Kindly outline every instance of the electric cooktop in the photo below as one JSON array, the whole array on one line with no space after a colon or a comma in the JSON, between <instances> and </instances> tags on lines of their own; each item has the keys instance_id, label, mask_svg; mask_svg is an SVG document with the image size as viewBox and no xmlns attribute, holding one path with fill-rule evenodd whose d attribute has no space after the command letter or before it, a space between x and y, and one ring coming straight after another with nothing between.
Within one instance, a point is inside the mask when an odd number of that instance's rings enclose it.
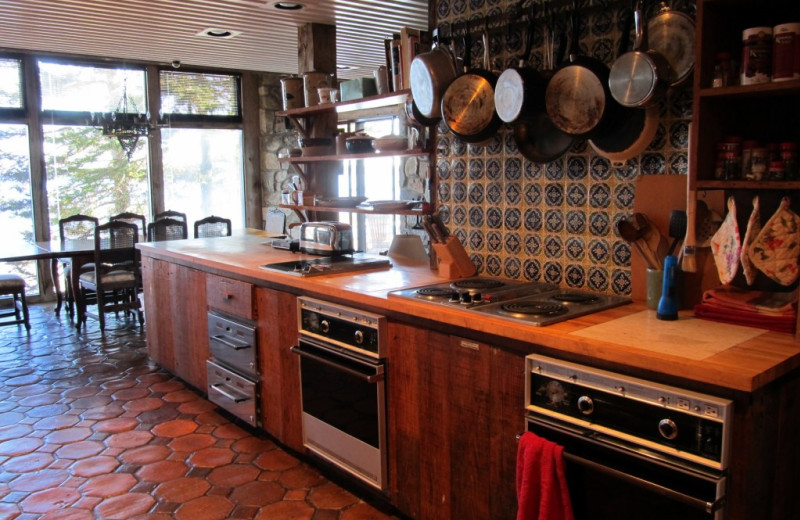
<instances>
[{"instance_id":1,"label":"electric cooktop","mask_svg":"<svg viewBox=\"0 0 800 520\"><path fill-rule=\"evenodd\" d=\"M321 275L340 274L371 269L388 269L392 267L391 261L385 257L360 253L347 254L303 259L260 265L260 268L303 277Z\"/></svg>"}]
</instances>

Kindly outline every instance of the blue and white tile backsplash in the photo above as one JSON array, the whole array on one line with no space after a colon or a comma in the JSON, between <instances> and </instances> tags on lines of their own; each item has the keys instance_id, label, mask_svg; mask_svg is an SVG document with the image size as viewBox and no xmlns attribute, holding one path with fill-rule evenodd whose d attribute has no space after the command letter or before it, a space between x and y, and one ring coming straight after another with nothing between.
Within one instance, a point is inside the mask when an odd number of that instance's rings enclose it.
<instances>
[{"instance_id":1,"label":"blue and white tile backsplash","mask_svg":"<svg viewBox=\"0 0 800 520\"><path fill-rule=\"evenodd\" d=\"M466 144L449 132L442 123L437 129L436 160L437 210L452 232L461 240L481 274L507 278L546 281L566 287L627 295L631 293L630 246L617 235L615 222L632 213L638 175L687 174L688 124L692 116L691 88L669 92L659 106L661 118L656 136L644 153L618 168L594 152L586 141L579 142L560 158L547 164L533 163L519 153L510 127L504 125L485 147ZM602 60L610 66L613 62L620 33L620 4L611 3L607 10L596 10L581 23L581 51ZM435 0L436 27L505 13L519 2L506 0ZM491 31L490 42L493 69L498 70L516 64L525 37L518 28ZM540 69L542 61L541 25L536 33L531 65ZM482 52L479 38L473 38L472 64L480 64Z\"/></svg>"}]
</instances>

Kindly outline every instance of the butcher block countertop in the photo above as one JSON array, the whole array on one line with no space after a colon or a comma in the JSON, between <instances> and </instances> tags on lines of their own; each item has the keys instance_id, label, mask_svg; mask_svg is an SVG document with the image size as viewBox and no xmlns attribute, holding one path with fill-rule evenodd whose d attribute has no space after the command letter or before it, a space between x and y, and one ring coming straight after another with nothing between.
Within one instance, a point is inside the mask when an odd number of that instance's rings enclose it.
<instances>
[{"instance_id":1,"label":"butcher block countertop","mask_svg":"<svg viewBox=\"0 0 800 520\"><path fill-rule=\"evenodd\" d=\"M473 335L501 346L504 338L516 349L564 357L584 363L596 361L597 366L620 369L628 368L635 373L644 373L667 382L692 382L735 391L752 392L800 367L800 342L792 335L695 319L689 311L682 311L678 321L668 322L656 320L654 311L647 310L642 301L544 327L537 327L458 309L453 309L387 296L389 291L439 282L444 280L426 266L411 266L395 260L392 268L346 274L303 277L261 269L259 265L309 257L271 248L268 237L256 230L246 230L229 237L183 240L138 244L143 255L220 275L378 311L400 318L411 318L422 326L451 330L454 334Z\"/></svg>"}]
</instances>

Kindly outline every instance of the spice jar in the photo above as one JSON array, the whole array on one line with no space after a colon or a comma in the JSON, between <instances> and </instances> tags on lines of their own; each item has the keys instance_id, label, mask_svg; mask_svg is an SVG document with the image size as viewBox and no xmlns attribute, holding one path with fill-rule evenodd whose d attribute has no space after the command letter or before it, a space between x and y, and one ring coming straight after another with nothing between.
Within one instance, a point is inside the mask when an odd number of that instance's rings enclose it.
<instances>
[{"instance_id":1,"label":"spice jar","mask_svg":"<svg viewBox=\"0 0 800 520\"><path fill-rule=\"evenodd\" d=\"M734 152L728 151L723 153L723 180L736 180L740 178L742 166L741 165L741 156Z\"/></svg>"},{"instance_id":2,"label":"spice jar","mask_svg":"<svg viewBox=\"0 0 800 520\"><path fill-rule=\"evenodd\" d=\"M735 65L729 52L720 52L715 55L714 76L712 82L712 88L723 87L737 84Z\"/></svg>"},{"instance_id":3,"label":"spice jar","mask_svg":"<svg viewBox=\"0 0 800 520\"><path fill-rule=\"evenodd\" d=\"M769 166L768 179L771 180L785 180L785 166L783 161L771 161Z\"/></svg>"},{"instance_id":4,"label":"spice jar","mask_svg":"<svg viewBox=\"0 0 800 520\"><path fill-rule=\"evenodd\" d=\"M760 147L752 149L751 160L751 171L749 180L757 180L755 181L763 180L767 174L769 159L769 153L768 148Z\"/></svg>"},{"instance_id":5,"label":"spice jar","mask_svg":"<svg viewBox=\"0 0 800 520\"><path fill-rule=\"evenodd\" d=\"M759 142L754 140L745 140L742 144L742 178L745 179L751 180L752 170L752 151L759 146Z\"/></svg>"},{"instance_id":6,"label":"spice jar","mask_svg":"<svg viewBox=\"0 0 800 520\"><path fill-rule=\"evenodd\" d=\"M789 180L797 180L800 176L800 171L797 170L799 166L797 156L797 143L791 142L783 142L779 144L780 153L780 157L784 164L785 168L785 178Z\"/></svg>"}]
</instances>

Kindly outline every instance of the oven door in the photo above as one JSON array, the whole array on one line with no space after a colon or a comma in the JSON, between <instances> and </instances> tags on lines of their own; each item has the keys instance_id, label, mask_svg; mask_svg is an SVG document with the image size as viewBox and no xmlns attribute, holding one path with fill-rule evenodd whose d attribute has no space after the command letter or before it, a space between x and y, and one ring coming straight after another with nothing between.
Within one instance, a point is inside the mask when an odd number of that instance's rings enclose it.
<instances>
[{"instance_id":1,"label":"oven door","mask_svg":"<svg viewBox=\"0 0 800 520\"><path fill-rule=\"evenodd\" d=\"M722 520L726 478L723 473L674 462L657 453L627 445L622 441L539 416L528 415L526 419L528 431L564 447L565 471L575 518L577 520L696 520Z\"/></svg>"},{"instance_id":2,"label":"oven door","mask_svg":"<svg viewBox=\"0 0 800 520\"><path fill-rule=\"evenodd\" d=\"M304 445L313 452L368 483L382 490L386 488L386 444L384 363L363 360L347 354L343 349L310 339L301 337L298 345L291 350L300 356L303 431Z\"/></svg>"}]
</instances>

